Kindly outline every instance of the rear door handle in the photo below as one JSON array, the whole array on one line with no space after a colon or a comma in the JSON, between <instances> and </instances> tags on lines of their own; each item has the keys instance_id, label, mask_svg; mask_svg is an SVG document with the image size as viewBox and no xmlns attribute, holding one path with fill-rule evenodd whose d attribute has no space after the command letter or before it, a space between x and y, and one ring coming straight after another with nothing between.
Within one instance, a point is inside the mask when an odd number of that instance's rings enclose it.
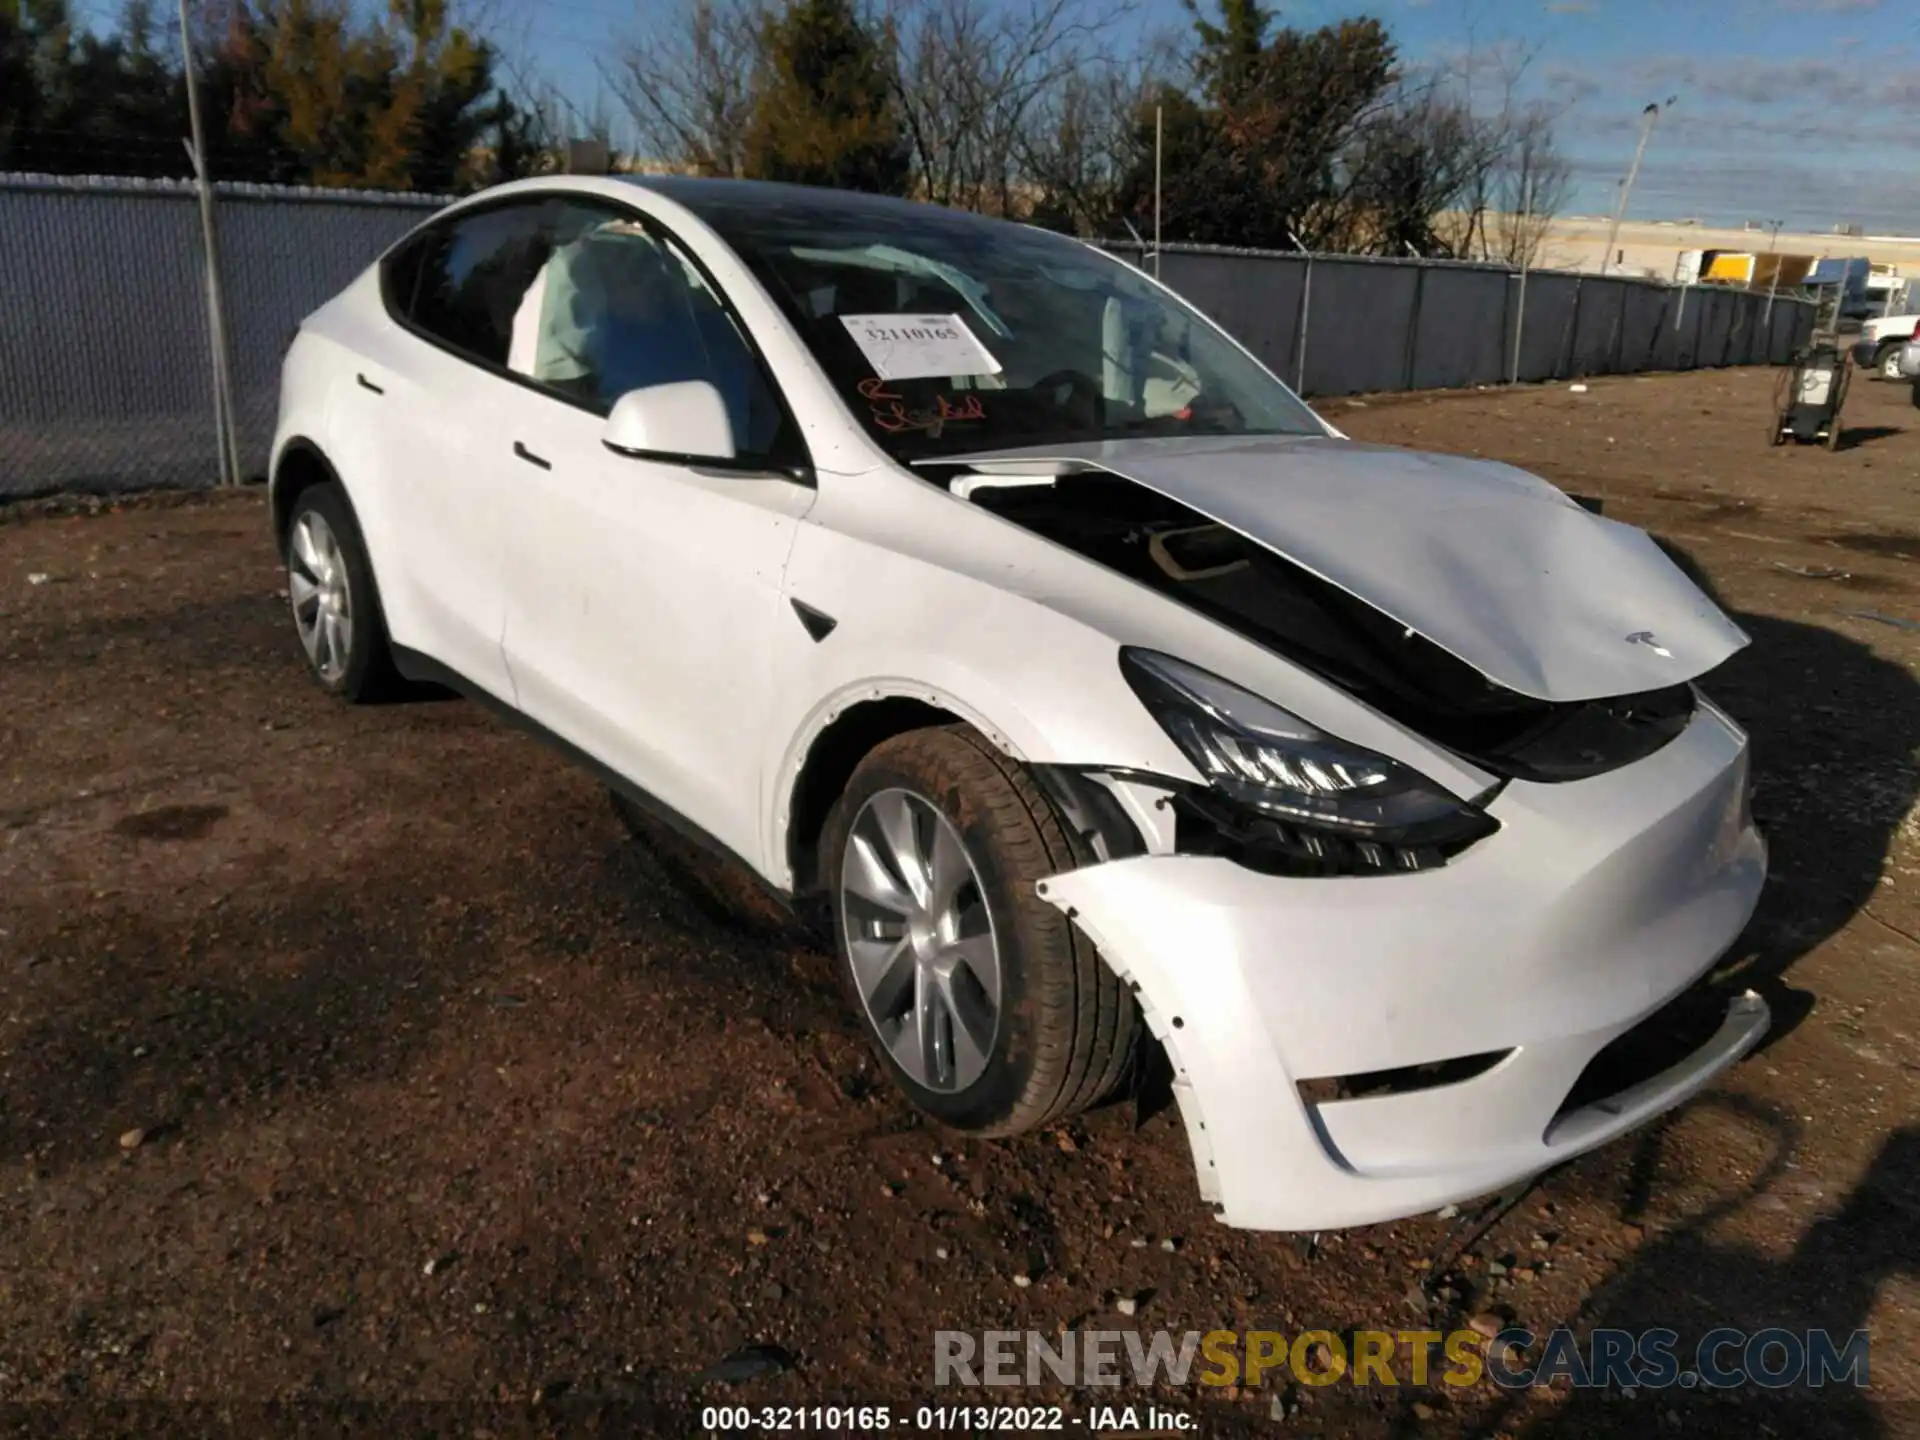
<instances>
[{"instance_id":1,"label":"rear door handle","mask_svg":"<svg viewBox=\"0 0 1920 1440\"><path fill-rule=\"evenodd\" d=\"M385 392L383 387L372 382L362 373L356 373L356 379L359 386L377 395L383 395Z\"/></svg>"},{"instance_id":2,"label":"rear door handle","mask_svg":"<svg viewBox=\"0 0 1920 1440\"><path fill-rule=\"evenodd\" d=\"M521 442L516 440L513 445L513 452L517 458L521 459L541 469L550 471L552 467L551 462L532 452Z\"/></svg>"}]
</instances>

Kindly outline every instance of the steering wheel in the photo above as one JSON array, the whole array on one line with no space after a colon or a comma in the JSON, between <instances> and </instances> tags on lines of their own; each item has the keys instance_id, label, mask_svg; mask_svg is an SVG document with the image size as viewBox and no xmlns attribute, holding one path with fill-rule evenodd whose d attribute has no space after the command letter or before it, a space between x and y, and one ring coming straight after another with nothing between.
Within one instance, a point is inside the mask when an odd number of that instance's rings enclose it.
<instances>
[{"instance_id":1,"label":"steering wheel","mask_svg":"<svg viewBox=\"0 0 1920 1440\"><path fill-rule=\"evenodd\" d=\"M1216 400L1203 391L1189 399L1178 416L1187 424L1209 425L1217 429L1230 431L1242 428L1245 420L1238 407L1228 400Z\"/></svg>"},{"instance_id":2,"label":"steering wheel","mask_svg":"<svg viewBox=\"0 0 1920 1440\"><path fill-rule=\"evenodd\" d=\"M1057 399L1058 408L1068 410L1091 423L1098 424L1104 416L1105 397L1099 382L1084 372L1069 368L1061 368L1042 377L1030 388L1036 393L1054 400L1063 389L1066 395Z\"/></svg>"}]
</instances>

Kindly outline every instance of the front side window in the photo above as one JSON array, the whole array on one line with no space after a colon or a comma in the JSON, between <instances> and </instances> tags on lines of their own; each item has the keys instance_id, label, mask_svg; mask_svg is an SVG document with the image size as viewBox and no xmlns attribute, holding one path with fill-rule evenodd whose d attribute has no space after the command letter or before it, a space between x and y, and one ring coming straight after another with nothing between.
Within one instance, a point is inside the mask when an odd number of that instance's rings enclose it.
<instances>
[{"instance_id":1,"label":"front side window","mask_svg":"<svg viewBox=\"0 0 1920 1440\"><path fill-rule=\"evenodd\" d=\"M623 394L647 386L699 379L715 386L726 404L738 453L745 458L787 458L799 443L776 392L734 317L694 263L674 242L622 210L548 196L478 211L430 229L392 255L386 265L387 302L419 331L469 357L507 371L586 409L605 415Z\"/></svg>"},{"instance_id":2,"label":"front side window","mask_svg":"<svg viewBox=\"0 0 1920 1440\"><path fill-rule=\"evenodd\" d=\"M725 401L738 450L755 456L771 453L782 421L782 410L739 326L692 262L669 240L630 218L586 206L566 205L555 218L549 256L524 292L513 322L507 367L604 414L630 390L683 381L712 383Z\"/></svg>"},{"instance_id":3,"label":"front side window","mask_svg":"<svg viewBox=\"0 0 1920 1440\"><path fill-rule=\"evenodd\" d=\"M907 460L1025 446L1181 435L1325 435L1329 432L1303 403L1199 313L1118 261L1056 234L931 208L821 201L757 203L685 200L733 246L786 312L854 414L888 452Z\"/></svg>"}]
</instances>

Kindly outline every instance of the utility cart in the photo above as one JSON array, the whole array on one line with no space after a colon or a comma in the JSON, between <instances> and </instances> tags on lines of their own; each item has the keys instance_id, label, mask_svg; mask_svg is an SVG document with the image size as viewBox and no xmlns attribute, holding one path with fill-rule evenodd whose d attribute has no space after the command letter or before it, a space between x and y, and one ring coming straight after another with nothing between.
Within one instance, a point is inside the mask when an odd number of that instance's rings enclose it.
<instances>
[{"instance_id":1,"label":"utility cart","mask_svg":"<svg viewBox=\"0 0 1920 1440\"><path fill-rule=\"evenodd\" d=\"M1839 448L1842 434L1841 415L1851 376L1851 364L1840 340L1838 326L1843 299L1841 286L1822 287L1816 298L1816 322L1812 336L1795 354L1776 387L1770 443L1774 445L1822 443L1830 452Z\"/></svg>"}]
</instances>

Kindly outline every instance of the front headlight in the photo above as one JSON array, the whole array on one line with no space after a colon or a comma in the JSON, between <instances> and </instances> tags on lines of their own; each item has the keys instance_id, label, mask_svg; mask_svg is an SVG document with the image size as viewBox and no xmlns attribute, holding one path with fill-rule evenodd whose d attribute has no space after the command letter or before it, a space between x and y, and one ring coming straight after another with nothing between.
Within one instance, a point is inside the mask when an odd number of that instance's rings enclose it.
<instances>
[{"instance_id":1,"label":"front headlight","mask_svg":"<svg viewBox=\"0 0 1920 1440\"><path fill-rule=\"evenodd\" d=\"M1395 847L1457 846L1498 828L1486 815L1399 762L1328 735L1276 705L1203 670L1156 652L1128 648L1121 651L1121 669L1134 691L1215 792L1262 816L1291 827Z\"/></svg>"}]
</instances>

